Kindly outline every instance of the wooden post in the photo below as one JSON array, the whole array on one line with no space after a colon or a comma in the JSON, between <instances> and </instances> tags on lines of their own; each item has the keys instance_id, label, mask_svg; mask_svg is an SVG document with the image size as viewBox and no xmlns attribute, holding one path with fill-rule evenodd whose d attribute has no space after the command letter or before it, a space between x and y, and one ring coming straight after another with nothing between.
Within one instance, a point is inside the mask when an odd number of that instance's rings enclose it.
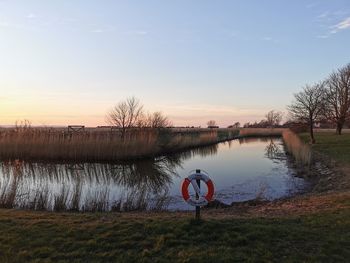
<instances>
[{"instance_id":1,"label":"wooden post","mask_svg":"<svg viewBox=\"0 0 350 263\"><path fill-rule=\"evenodd\" d=\"M200 206L196 206L196 211L195 218L196 220L200 220ZM197 178L196 182L200 190L200 181L202 180L198 179ZM200 173L201 171L202 170L198 169L197 168L196 173ZM200 198L198 194L196 192L196 199L199 199Z\"/></svg>"}]
</instances>

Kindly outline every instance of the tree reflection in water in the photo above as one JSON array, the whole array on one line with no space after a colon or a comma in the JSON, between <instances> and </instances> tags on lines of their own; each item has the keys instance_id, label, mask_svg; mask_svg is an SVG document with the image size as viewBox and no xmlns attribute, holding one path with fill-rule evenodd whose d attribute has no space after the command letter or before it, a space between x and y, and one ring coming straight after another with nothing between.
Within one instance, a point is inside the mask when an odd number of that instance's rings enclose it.
<instances>
[{"instance_id":1,"label":"tree reflection in water","mask_svg":"<svg viewBox=\"0 0 350 263\"><path fill-rule=\"evenodd\" d=\"M279 144L280 140L275 139L279 137L263 137L259 138L255 137L247 137L245 138L240 138L239 140L239 144L244 144L256 142L261 142L268 143L265 149L265 157L272 160L285 160L285 152L281 144Z\"/></svg>"},{"instance_id":2,"label":"tree reflection in water","mask_svg":"<svg viewBox=\"0 0 350 263\"><path fill-rule=\"evenodd\" d=\"M203 147L173 155L140 160L133 162L123 162L116 164L102 163L33 163L21 161L9 161L0 163L0 207L58 211L123 211L153 209L165 209L170 199L169 192L174 178L178 176L176 169L182 166L183 161L195 155L205 156L217 153L218 145Z\"/></svg>"},{"instance_id":3,"label":"tree reflection in water","mask_svg":"<svg viewBox=\"0 0 350 263\"><path fill-rule=\"evenodd\" d=\"M275 140L271 138L270 140L269 138L269 142L265 149L265 156L270 159L273 160L285 160L286 158L285 152L282 147L281 145L277 144Z\"/></svg>"}]
</instances>

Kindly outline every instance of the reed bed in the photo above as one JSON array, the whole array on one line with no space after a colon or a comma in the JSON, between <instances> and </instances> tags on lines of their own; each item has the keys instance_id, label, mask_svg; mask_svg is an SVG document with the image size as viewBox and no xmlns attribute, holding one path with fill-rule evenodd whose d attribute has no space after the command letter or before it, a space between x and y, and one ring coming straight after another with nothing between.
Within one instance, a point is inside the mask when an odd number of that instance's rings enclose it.
<instances>
[{"instance_id":1,"label":"reed bed","mask_svg":"<svg viewBox=\"0 0 350 263\"><path fill-rule=\"evenodd\" d=\"M287 129L283 128L243 128L239 130L239 137L263 137L278 136L282 136L282 133Z\"/></svg>"},{"instance_id":2,"label":"reed bed","mask_svg":"<svg viewBox=\"0 0 350 263\"><path fill-rule=\"evenodd\" d=\"M288 130L283 131L282 135L286 148L287 152L293 156L299 166L308 167L311 165L312 161L312 154L310 146L302 142L302 141L297 134L288 129Z\"/></svg>"},{"instance_id":3,"label":"reed bed","mask_svg":"<svg viewBox=\"0 0 350 263\"><path fill-rule=\"evenodd\" d=\"M84 161L88 162L105 161L111 161L127 159L133 159L154 156L179 151L193 147L213 144L221 141L233 139L239 132L233 129L218 129L212 130L208 129L188 131L173 131L170 129L134 129L127 132L122 139L118 130L104 131L88 130L80 132L70 132L60 129L54 129L50 128L42 129L27 127L23 129L4 129L0 130L0 159L7 160L19 159L23 160L72 161Z\"/></svg>"},{"instance_id":4,"label":"reed bed","mask_svg":"<svg viewBox=\"0 0 350 263\"><path fill-rule=\"evenodd\" d=\"M196 148L175 154L133 161L124 161L117 163L98 163L30 162L17 160L0 162L0 208L15 208L37 210L60 211L107 211L164 210L169 202L169 190L174 178L178 177L177 168L182 166L183 161L194 155L206 156L216 153L218 144Z\"/></svg>"},{"instance_id":5,"label":"reed bed","mask_svg":"<svg viewBox=\"0 0 350 263\"><path fill-rule=\"evenodd\" d=\"M240 130L239 137L243 138L256 137L282 136L286 149L287 153L291 154L295 158L296 162L299 167L309 167L312 162L312 156L310 147L302 142L298 135L293 132L289 129L281 128L245 128Z\"/></svg>"}]
</instances>

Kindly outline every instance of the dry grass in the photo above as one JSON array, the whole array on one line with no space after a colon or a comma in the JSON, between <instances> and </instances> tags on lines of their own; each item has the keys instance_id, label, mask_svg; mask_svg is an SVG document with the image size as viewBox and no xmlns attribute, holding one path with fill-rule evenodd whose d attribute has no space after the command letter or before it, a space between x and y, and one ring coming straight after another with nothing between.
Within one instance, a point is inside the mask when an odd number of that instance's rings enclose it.
<instances>
[{"instance_id":1,"label":"dry grass","mask_svg":"<svg viewBox=\"0 0 350 263\"><path fill-rule=\"evenodd\" d=\"M242 137L256 137L275 136L281 136L282 134L286 129L282 128L242 128L244 129L240 129L239 136Z\"/></svg>"},{"instance_id":2,"label":"dry grass","mask_svg":"<svg viewBox=\"0 0 350 263\"><path fill-rule=\"evenodd\" d=\"M312 157L311 148L300 139L298 135L289 130L285 130L282 134L284 142L286 146L287 152L291 154L295 159L298 165L301 166L308 166L310 165L312 161Z\"/></svg>"},{"instance_id":3,"label":"dry grass","mask_svg":"<svg viewBox=\"0 0 350 263\"><path fill-rule=\"evenodd\" d=\"M212 130L208 129L188 131L174 131L170 129L136 129L128 131L123 140L118 131L108 131L88 130L77 133L70 133L62 129L42 128L34 128L26 127L21 129L4 129L0 130L0 158L4 160L11 159L33 160L78 161L113 161L117 160L139 158L159 155L174 152L193 147L212 144L216 143L220 141L232 139L237 135L237 130L229 129L218 129Z\"/></svg>"}]
</instances>

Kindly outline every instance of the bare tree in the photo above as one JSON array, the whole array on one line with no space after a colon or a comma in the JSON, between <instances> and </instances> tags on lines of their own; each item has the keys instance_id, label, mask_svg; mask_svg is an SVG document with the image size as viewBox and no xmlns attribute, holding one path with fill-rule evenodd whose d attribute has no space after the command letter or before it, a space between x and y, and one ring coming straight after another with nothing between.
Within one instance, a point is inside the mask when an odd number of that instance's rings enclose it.
<instances>
[{"instance_id":1,"label":"bare tree","mask_svg":"<svg viewBox=\"0 0 350 263\"><path fill-rule=\"evenodd\" d=\"M294 100L292 104L288 106L289 113L294 120L301 121L307 123L309 127L310 137L310 142L314 145L315 141L313 129L315 123L321 118L324 113L324 96L325 92L323 83L319 83L311 86L306 85L301 92L294 94Z\"/></svg>"},{"instance_id":2,"label":"bare tree","mask_svg":"<svg viewBox=\"0 0 350 263\"><path fill-rule=\"evenodd\" d=\"M340 135L343 127L346 121L350 118L349 114L350 108L350 63L348 65L335 72L332 73L326 81L326 94L325 98L326 102L326 106L325 117L333 121L336 125L337 129L337 133Z\"/></svg>"},{"instance_id":3,"label":"bare tree","mask_svg":"<svg viewBox=\"0 0 350 263\"><path fill-rule=\"evenodd\" d=\"M136 127L143 113L143 106L138 99L134 97L130 97L125 100L120 102L115 106L112 109L107 115L107 121L112 125L117 127L121 129L121 137L124 138L127 129L134 127Z\"/></svg>"},{"instance_id":4,"label":"bare tree","mask_svg":"<svg viewBox=\"0 0 350 263\"><path fill-rule=\"evenodd\" d=\"M147 118L145 122L145 126L153 128L163 128L168 127L172 125L170 121L167 116L163 115L163 113L158 111L151 114L148 114Z\"/></svg>"},{"instance_id":5,"label":"bare tree","mask_svg":"<svg viewBox=\"0 0 350 263\"><path fill-rule=\"evenodd\" d=\"M207 126L210 127L215 127L216 125L216 121L214 120L210 120L207 122Z\"/></svg>"},{"instance_id":6,"label":"bare tree","mask_svg":"<svg viewBox=\"0 0 350 263\"><path fill-rule=\"evenodd\" d=\"M271 110L265 115L266 119L266 122L268 126L272 127L280 125L281 122L283 117L283 113L279 111Z\"/></svg>"},{"instance_id":7,"label":"bare tree","mask_svg":"<svg viewBox=\"0 0 350 263\"><path fill-rule=\"evenodd\" d=\"M235 128L240 128L240 124L241 126L240 122L235 122L233 126Z\"/></svg>"}]
</instances>

